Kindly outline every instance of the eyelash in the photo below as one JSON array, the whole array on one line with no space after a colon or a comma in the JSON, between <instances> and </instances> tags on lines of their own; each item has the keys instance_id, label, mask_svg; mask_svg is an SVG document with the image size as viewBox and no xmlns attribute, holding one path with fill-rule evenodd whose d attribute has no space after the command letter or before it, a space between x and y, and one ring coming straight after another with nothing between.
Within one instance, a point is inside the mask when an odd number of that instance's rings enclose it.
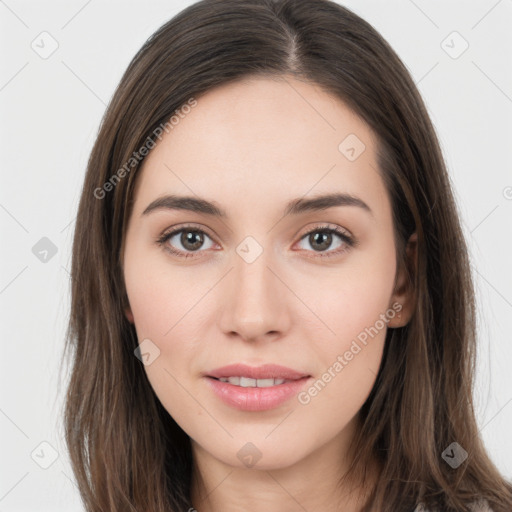
<instances>
[{"instance_id":1,"label":"eyelash","mask_svg":"<svg viewBox=\"0 0 512 512\"><path fill-rule=\"evenodd\" d=\"M316 252L318 253L313 258L328 258L340 255L348 251L352 248L358 245L358 242L344 231L336 227L331 227L327 225L316 227L301 236L300 241L301 241L313 233L317 232L338 235L342 241L346 244L344 248L333 251ZM179 233L188 231L202 234L212 238L204 231L192 225L186 225L167 233L162 234L157 240L157 243L162 246L175 235ZM180 251L167 244L164 249L174 255L184 258L195 257L195 252L201 252L203 251L187 252Z\"/></svg>"}]
</instances>

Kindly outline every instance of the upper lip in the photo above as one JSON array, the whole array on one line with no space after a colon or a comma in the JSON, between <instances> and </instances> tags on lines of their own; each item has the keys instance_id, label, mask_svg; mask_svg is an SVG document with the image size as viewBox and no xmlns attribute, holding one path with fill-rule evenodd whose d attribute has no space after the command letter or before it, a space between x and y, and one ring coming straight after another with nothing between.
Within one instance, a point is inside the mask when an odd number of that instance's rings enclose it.
<instances>
[{"instance_id":1,"label":"upper lip","mask_svg":"<svg viewBox=\"0 0 512 512\"><path fill-rule=\"evenodd\" d=\"M280 365L270 364L266 364L256 367L240 364L232 364L215 369L206 373L207 376L217 378L225 378L235 376L246 377L256 379L276 379L297 380L309 376L308 374L286 367Z\"/></svg>"}]
</instances>

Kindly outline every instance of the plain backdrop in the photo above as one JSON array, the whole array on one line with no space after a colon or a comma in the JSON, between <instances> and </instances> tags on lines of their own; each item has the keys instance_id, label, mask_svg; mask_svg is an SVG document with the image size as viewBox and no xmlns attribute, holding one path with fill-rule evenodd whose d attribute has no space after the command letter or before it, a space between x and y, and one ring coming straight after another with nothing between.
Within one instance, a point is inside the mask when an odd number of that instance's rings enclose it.
<instances>
[{"instance_id":1,"label":"plain backdrop","mask_svg":"<svg viewBox=\"0 0 512 512\"><path fill-rule=\"evenodd\" d=\"M1 245L0 260L1 366L0 375L0 512L29 511L82 511L60 426L64 388L58 374L69 307L70 250L77 204L87 161L102 115L122 74L138 49L156 29L192 2L186 1L112 1L98 0L36 1L0 0L0 31L1 45L0 92L1 167L0 212ZM372 24L391 44L410 71L426 103L441 142L467 237L478 296L479 352L476 389L477 419L487 448L502 473L512 479L512 275L509 264L512 260L512 122L512 0L450 1L401 0L387 1L340 1Z\"/></svg>"}]
</instances>

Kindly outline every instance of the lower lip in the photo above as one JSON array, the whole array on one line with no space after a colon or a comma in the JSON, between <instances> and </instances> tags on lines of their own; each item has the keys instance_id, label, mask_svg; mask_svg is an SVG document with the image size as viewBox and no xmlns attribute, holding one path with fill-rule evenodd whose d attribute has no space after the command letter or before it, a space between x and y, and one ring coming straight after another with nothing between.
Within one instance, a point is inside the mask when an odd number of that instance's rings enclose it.
<instances>
[{"instance_id":1,"label":"lower lip","mask_svg":"<svg viewBox=\"0 0 512 512\"><path fill-rule=\"evenodd\" d=\"M273 409L281 405L298 394L310 377L306 377L278 385L263 388L253 387L244 387L238 386L209 377L206 378L214 393L226 404L243 411L261 411Z\"/></svg>"}]
</instances>

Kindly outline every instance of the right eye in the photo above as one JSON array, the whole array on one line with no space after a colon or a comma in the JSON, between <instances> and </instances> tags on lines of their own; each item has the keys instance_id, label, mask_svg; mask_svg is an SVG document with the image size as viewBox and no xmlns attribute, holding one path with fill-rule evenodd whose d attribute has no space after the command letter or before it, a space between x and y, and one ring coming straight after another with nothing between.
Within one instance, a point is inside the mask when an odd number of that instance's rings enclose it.
<instances>
[{"instance_id":1,"label":"right eye","mask_svg":"<svg viewBox=\"0 0 512 512\"><path fill-rule=\"evenodd\" d=\"M186 258L191 257L195 257L194 252L204 252L199 250L205 244L205 237L209 239L213 242L209 236L204 231L193 226L185 226L163 234L157 241L164 249L176 256ZM175 248L177 244L179 248Z\"/></svg>"}]
</instances>

